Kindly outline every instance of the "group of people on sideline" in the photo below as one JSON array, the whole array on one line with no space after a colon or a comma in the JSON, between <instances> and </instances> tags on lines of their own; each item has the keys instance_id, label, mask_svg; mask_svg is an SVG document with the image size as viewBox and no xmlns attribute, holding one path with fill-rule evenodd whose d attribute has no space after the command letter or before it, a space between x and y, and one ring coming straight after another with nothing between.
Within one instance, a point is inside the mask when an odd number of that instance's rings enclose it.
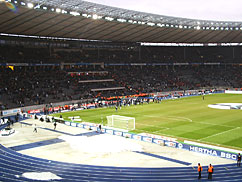
<instances>
[{"instance_id":1,"label":"group of people on sideline","mask_svg":"<svg viewBox=\"0 0 242 182\"><path fill-rule=\"evenodd\" d=\"M207 172L208 172L208 180L212 180L212 176L214 171L214 167L210 164L209 164ZM198 163L198 168L197 166L198 174L198 179L200 180L202 177L202 173L203 169L200 163ZM240 167L241 163L241 155L242 154L238 153L237 158L237 166Z\"/></svg>"}]
</instances>

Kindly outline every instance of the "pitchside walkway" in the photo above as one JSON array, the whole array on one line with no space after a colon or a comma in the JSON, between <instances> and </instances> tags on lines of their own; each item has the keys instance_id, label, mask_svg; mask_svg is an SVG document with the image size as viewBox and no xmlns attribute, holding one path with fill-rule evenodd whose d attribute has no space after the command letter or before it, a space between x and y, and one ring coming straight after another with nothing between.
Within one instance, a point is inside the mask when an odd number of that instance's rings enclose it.
<instances>
[{"instance_id":1,"label":"pitchside walkway","mask_svg":"<svg viewBox=\"0 0 242 182\"><path fill-rule=\"evenodd\" d=\"M111 182L118 181L122 182L133 181L141 182L170 181L176 181L180 182L185 181L197 181L197 171L191 167L163 168L144 168L112 167L97 166L76 164L66 163L42 159L24 155L16 152L10 149L6 148L1 145L0 148L0 181L6 181L10 182L39 181L24 178L21 176L23 173L32 171L35 172L51 172L57 175L63 179L59 180L53 180L56 181L72 182L79 181L104 181ZM236 182L242 181L242 168L237 167L235 164L230 164L226 165L215 165L215 172L213 176L213 181L220 181ZM204 167L203 177L201 181L206 181L207 175L206 170L208 168Z\"/></svg>"}]
</instances>

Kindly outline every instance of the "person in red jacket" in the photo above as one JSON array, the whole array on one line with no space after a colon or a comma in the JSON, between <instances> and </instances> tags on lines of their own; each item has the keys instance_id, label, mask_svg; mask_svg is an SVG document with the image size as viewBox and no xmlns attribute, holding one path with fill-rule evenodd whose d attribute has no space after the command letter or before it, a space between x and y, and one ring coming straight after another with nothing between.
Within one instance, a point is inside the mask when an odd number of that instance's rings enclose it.
<instances>
[{"instance_id":1,"label":"person in red jacket","mask_svg":"<svg viewBox=\"0 0 242 182\"><path fill-rule=\"evenodd\" d=\"M208 167L208 179L211 179L212 181L212 175L214 171L213 166L210 164Z\"/></svg>"},{"instance_id":2,"label":"person in red jacket","mask_svg":"<svg viewBox=\"0 0 242 182\"><path fill-rule=\"evenodd\" d=\"M199 174L198 179L201 179L201 173L203 169L201 165L200 164L199 162L198 164L198 172Z\"/></svg>"}]
</instances>

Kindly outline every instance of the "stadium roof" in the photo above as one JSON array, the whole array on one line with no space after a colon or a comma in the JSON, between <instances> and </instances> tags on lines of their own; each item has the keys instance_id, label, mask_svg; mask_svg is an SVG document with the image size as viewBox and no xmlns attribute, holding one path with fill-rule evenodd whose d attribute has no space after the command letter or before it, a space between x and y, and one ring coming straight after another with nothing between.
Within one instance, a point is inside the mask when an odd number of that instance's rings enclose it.
<instances>
[{"instance_id":1,"label":"stadium roof","mask_svg":"<svg viewBox=\"0 0 242 182\"><path fill-rule=\"evenodd\" d=\"M242 42L242 22L231 22L215 21L199 20L165 16L140 12L107 6L88 2L81 0L31 0L27 1L21 0L10 0L6 1L0 0L0 28L0 33L9 34L29 35L51 37L60 37L80 39L126 42L130 42L185 43L225 43Z\"/></svg>"}]
</instances>

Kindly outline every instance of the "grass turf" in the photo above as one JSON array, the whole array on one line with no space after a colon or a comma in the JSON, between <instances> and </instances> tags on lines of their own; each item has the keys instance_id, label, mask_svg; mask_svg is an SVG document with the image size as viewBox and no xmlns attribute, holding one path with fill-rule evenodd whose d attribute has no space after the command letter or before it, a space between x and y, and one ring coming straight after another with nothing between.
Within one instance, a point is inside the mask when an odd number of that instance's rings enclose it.
<instances>
[{"instance_id":1,"label":"grass turf","mask_svg":"<svg viewBox=\"0 0 242 182\"><path fill-rule=\"evenodd\" d=\"M242 96L233 94L215 94L213 95L206 95L204 101L201 96L188 97L179 99L162 101L161 103L152 103L127 107L123 107L116 112L114 108L102 108L62 113L63 118L67 121L69 116L79 116L83 121L97 123L101 123L103 119L105 125L106 122L106 116L111 115L120 115L132 117L135 117L136 121L136 130L131 132L139 133L143 132L174 137L181 140L186 139L233 148L242 149L242 110L227 110L213 109L208 107L208 104L225 103L242 103ZM55 116L59 116L61 114L54 114Z\"/></svg>"}]
</instances>

